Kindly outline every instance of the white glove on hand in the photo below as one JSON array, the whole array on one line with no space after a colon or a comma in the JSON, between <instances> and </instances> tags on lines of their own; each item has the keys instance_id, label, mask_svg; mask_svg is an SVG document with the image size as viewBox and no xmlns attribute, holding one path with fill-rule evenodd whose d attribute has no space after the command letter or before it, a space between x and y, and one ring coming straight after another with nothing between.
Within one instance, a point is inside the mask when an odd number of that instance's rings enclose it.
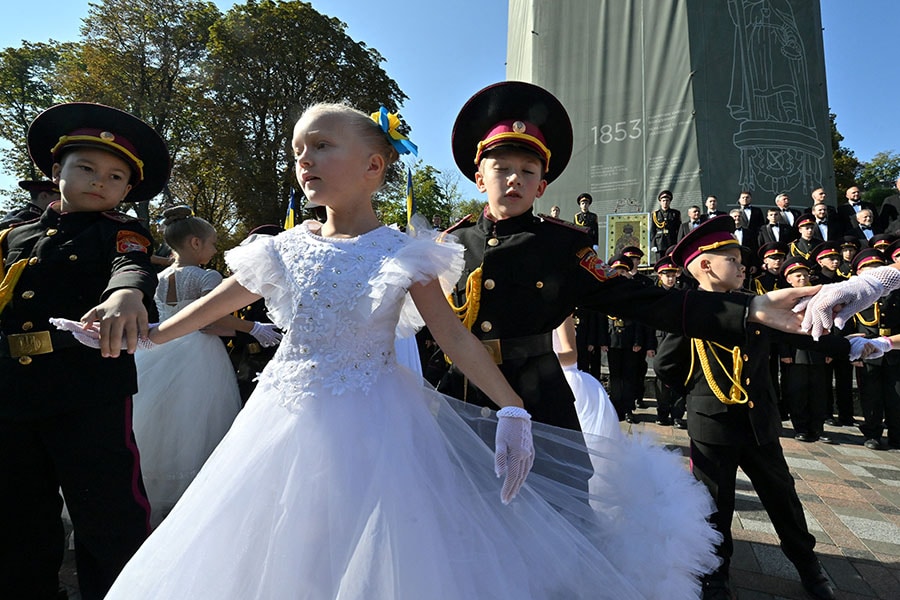
<instances>
[{"instance_id":1,"label":"white glove on hand","mask_svg":"<svg viewBox=\"0 0 900 600\"><path fill-rule=\"evenodd\" d=\"M798 312L805 309L802 330L809 333L816 340L832 327L842 328L853 315L870 306L883 295L900 287L900 271L891 267L878 267L864 272L844 282L823 286L821 290L809 299L800 302L794 310ZM833 308L840 304L843 308L835 316Z\"/></svg>"},{"instance_id":2,"label":"white glove on hand","mask_svg":"<svg viewBox=\"0 0 900 600\"><path fill-rule=\"evenodd\" d=\"M83 324L79 322L61 318L49 318L50 324L61 330L70 332L77 341L83 345L96 349L100 349L100 332L99 323L93 323L89 329L84 329ZM145 350L150 350L159 347L147 338L139 337L137 348ZM127 349L127 341L123 338L121 350ZM150 325L155 327L159 323L155 323Z\"/></svg>"},{"instance_id":3,"label":"white glove on hand","mask_svg":"<svg viewBox=\"0 0 900 600\"><path fill-rule=\"evenodd\" d=\"M531 418L528 412L523 408L508 406L497 412L498 420L495 442L495 472L498 478L505 477L501 493L501 501L507 505L516 495L523 484L532 467L535 455L534 451L531 428Z\"/></svg>"},{"instance_id":4,"label":"white glove on hand","mask_svg":"<svg viewBox=\"0 0 900 600\"><path fill-rule=\"evenodd\" d=\"M276 330L276 326L271 323L254 322L253 328L251 329L250 334L251 335L258 340L263 347L269 347L277 345L282 340L282 333Z\"/></svg>"},{"instance_id":5,"label":"white glove on hand","mask_svg":"<svg viewBox=\"0 0 900 600\"><path fill-rule=\"evenodd\" d=\"M851 347L849 358L850 361L855 361L863 359L874 359L882 357L884 354L892 350L892 341L886 337L882 337L870 339L862 337L854 337L849 339Z\"/></svg>"}]
</instances>

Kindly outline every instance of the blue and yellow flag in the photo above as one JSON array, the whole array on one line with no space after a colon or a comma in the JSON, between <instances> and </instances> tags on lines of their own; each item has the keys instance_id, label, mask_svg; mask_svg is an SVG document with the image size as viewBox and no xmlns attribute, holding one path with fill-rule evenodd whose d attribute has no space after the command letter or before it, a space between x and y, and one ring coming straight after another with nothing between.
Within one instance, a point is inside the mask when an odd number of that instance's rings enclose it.
<instances>
[{"instance_id":1,"label":"blue and yellow flag","mask_svg":"<svg viewBox=\"0 0 900 600\"><path fill-rule=\"evenodd\" d=\"M407 166L407 195L406 199L407 219L407 226L408 228L412 227L412 218L416 211L415 201L413 193L413 187L411 170Z\"/></svg>"},{"instance_id":2,"label":"blue and yellow flag","mask_svg":"<svg viewBox=\"0 0 900 600\"><path fill-rule=\"evenodd\" d=\"M291 188L289 197L289 201L284 224L284 229L286 230L294 227L295 223L295 192L293 188Z\"/></svg>"}]
</instances>

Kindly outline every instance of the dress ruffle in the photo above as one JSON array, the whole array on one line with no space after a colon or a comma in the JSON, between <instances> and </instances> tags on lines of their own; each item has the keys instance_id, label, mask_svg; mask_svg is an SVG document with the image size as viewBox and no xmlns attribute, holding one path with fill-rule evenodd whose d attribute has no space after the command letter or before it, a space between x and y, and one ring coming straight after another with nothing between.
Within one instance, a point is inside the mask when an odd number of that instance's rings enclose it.
<instances>
[{"instance_id":1,"label":"dress ruffle","mask_svg":"<svg viewBox=\"0 0 900 600\"><path fill-rule=\"evenodd\" d=\"M266 298L267 313L271 321L283 330L290 326L292 315L291 291L285 267L275 247L275 236L259 236L250 242L236 247L225 252L225 260L238 282L249 291ZM294 229L278 235L296 235Z\"/></svg>"}]
</instances>

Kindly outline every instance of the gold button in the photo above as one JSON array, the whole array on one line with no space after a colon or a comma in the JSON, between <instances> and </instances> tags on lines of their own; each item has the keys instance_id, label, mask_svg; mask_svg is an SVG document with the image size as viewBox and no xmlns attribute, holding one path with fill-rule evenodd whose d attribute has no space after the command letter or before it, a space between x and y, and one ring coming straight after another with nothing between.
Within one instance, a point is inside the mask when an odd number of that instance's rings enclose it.
<instances>
[{"instance_id":1,"label":"gold button","mask_svg":"<svg viewBox=\"0 0 900 600\"><path fill-rule=\"evenodd\" d=\"M487 244L492 247L494 247L498 245L500 241L496 238L492 238L488 240Z\"/></svg>"},{"instance_id":2,"label":"gold button","mask_svg":"<svg viewBox=\"0 0 900 600\"><path fill-rule=\"evenodd\" d=\"M27 321L22 324L22 330L24 331L28 331L32 329L33 327L33 323L29 321Z\"/></svg>"},{"instance_id":3,"label":"gold button","mask_svg":"<svg viewBox=\"0 0 900 600\"><path fill-rule=\"evenodd\" d=\"M745 385L749 385L750 383L750 378L746 378L745 381Z\"/></svg>"},{"instance_id":4,"label":"gold button","mask_svg":"<svg viewBox=\"0 0 900 600\"><path fill-rule=\"evenodd\" d=\"M46 235L49 236L53 236L57 234L58 232L58 230L54 228L51 228L46 231Z\"/></svg>"},{"instance_id":5,"label":"gold button","mask_svg":"<svg viewBox=\"0 0 900 600\"><path fill-rule=\"evenodd\" d=\"M748 401L748 408L752 408L751 409L755 406L754 405L752 401Z\"/></svg>"},{"instance_id":6,"label":"gold button","mask_svg":"<svg viewBox=\"0 0 900 600\"><path fill-rule=\"evenodd\" d=\"M21 295L22 298L27 300L33 298L35 294L34 291L29 290L25 290Z\"/></svg>"},{"instance_id":7,"label":"gold button","mask_svg":"<svg viewBox=\"0 0 900 600\"><path fill-rule=\"evenodd\" d=\"M37 264L39 259L36 257L32 257L28 260L28 264L33 266L33 265Z\"/></svg>"},{"instance_id":8,"label":"gold button","mask_svg":"<svg viewBox=\"0 0 900 600\"><path fill-rule=\"evenodd\" d=\"M26 355L25 356L21 356L18 360L19 363L23 365L27 365L31 364L32 360L31 356Z\"/></svg>"},{"instance_id":9,"label":"gold button","mask_svg":"<svg viewBox=\"0 0 900 600\"><path fill-rule=\"evenodd\" d=\"M480 326L481 330L484 332L488 332L492 330L492 325L493 324L488 321L483 321Z\"/></svg>"},{"instance_id":10,"label":"gold button","mask_svg":"<svg viewBox=\"0 0 900 600\"><path fill-rule=\"evenodd\" d=\"M535 283L537 289L541 289L543 286L544 285L542 281L537 281L536 284Z\"/></svg>"},{"instance_id":11,"label":"gold button","mask_svg":"<svg viewBox=\"0 0 900 600\"><path fill-rule=\"evenodd\" d=\"M749 356L747 354L743 354L742 356L742 360L746 362L747 361L749 360Z\"/></svg>"},{"instance_id":12,"label":"gold button","mask_svg":"<svg viewBox=\"0 0 900 600\"><path fill-rule=\"evenodd\" d=\"M760 335L760 330L756 329L758 330L754 330L754 335Z\"/></svg>"},{"instance_id":13,"label":"gold button","mask_svg":"<svg viewBox=\"0 0 900 600\"><path fill-rule=\"evenodd\" d=\"M74 254L73 254L68 257L69 260L74 262L75 261L78 259L78 256Z\"/></svg>"},{"instance_id":14,"label":"gold button","mask_svg":"<svg viewBox=\"0 0 900 600\"><path fill-rule=\"evenodd\" d=\"M484 281L484 288L488 290L491 290L495 288L495 281L492 279L488 279Z\"/></svg>"}]
</instances>

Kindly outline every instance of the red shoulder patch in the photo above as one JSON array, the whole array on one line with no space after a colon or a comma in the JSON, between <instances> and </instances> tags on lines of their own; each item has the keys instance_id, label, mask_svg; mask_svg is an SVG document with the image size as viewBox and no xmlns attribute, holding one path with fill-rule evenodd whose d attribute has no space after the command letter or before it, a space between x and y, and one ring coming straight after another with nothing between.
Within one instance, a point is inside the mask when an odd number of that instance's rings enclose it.
<instances>
[{"instance_id":1,"label":"red shoulder patch","mask_svg":"<svg viewBox=\"0 0 900 600\"><path fill-rule=\"evenodd\" d=\"M579 259L579 265L588 272L596 279L601 282L616 276L611 271L604 261L598 257L592 248L587 247L578 251L576 254Z\"/></svg>"},{"instance_id":2,"label":"red shoulder patch","mask_svg":"<svg viewBox=\"0 0 900 600\"><path fill-rule=\"evenodd\" d=\"M120 230L117 235L116 244L117 252L124 254L124 253L135 252L148 253L151 243L147 238L136 232L125 230Z\"/></svg>"},{"instance_id":3,"label":"red shoulder patch","mask_svg":"<svg viewBox=\"0 0 900 600\"><path fill-rule=\"evenodd\" d=\"M538 214L537 216L544 221L557 225L563 226L570 229L584 233L589 233L589 228L580 226L570 222L543 214Z\"/></svg>"}]
</instances>

